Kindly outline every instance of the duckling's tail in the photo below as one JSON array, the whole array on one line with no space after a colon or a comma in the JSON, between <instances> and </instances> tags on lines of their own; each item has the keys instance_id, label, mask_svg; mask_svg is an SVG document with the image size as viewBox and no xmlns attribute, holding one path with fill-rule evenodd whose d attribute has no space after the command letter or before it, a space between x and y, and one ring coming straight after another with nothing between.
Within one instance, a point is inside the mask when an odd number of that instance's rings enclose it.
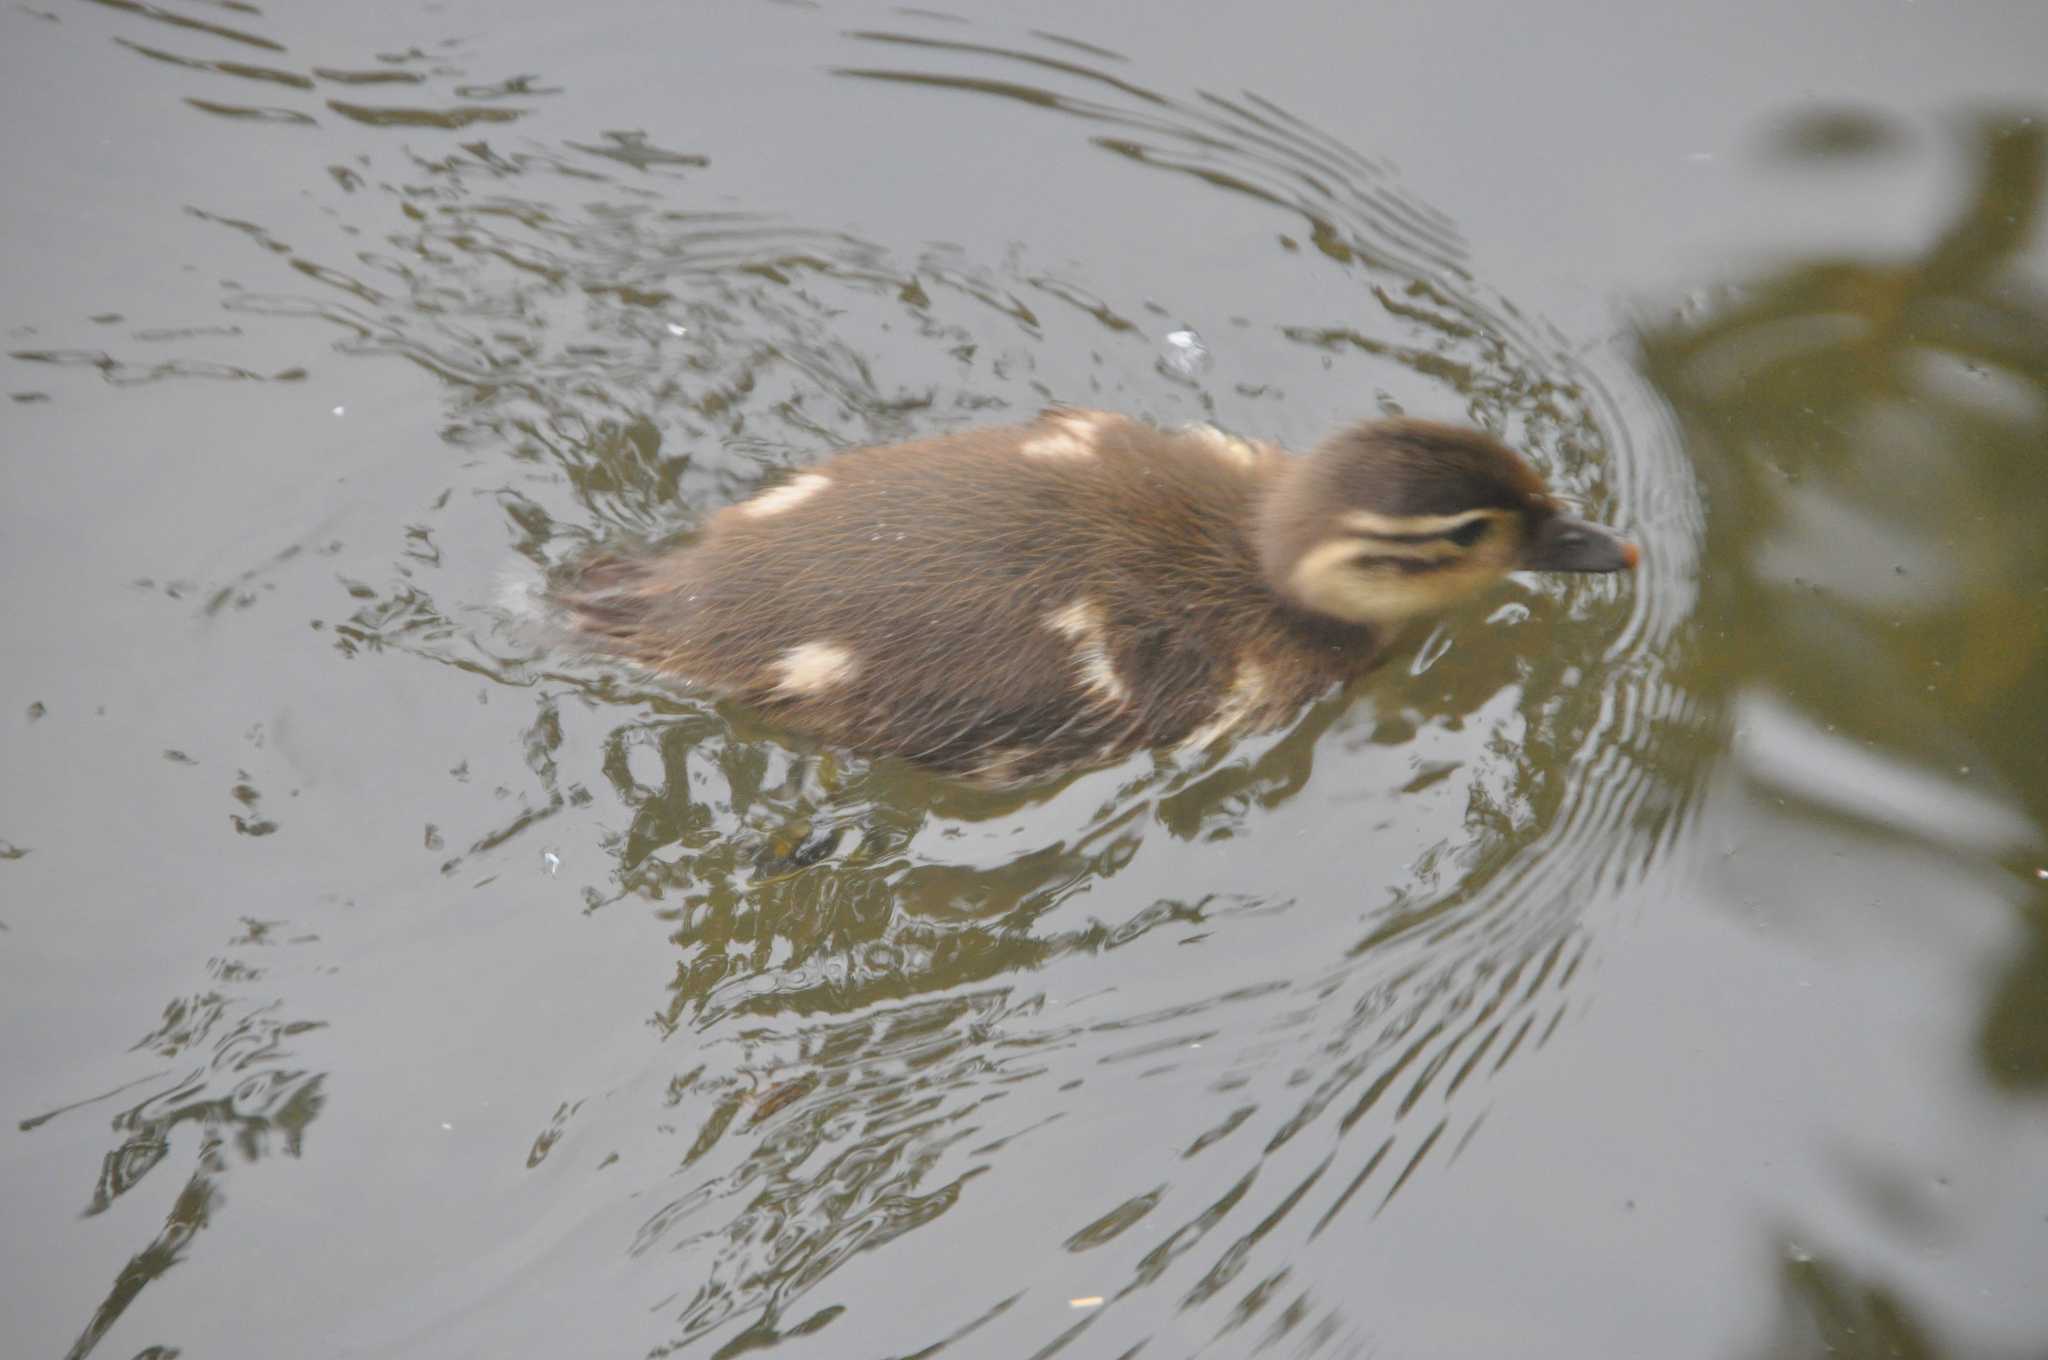
<instances>
[{"instance_id":1,"label":"duckling's tail","mask_svg":"<svg viewBox=\"0 0 2048 1360\"><path fill-rule=\"evenodd\" d=\"M650 561L614 552L599 552L582 559L550 585L543 585L540 598L547 613L572 639L594 649L628 657L634 656L647 635L647 626L658 596Z\"/></svg>"}]
</instances>

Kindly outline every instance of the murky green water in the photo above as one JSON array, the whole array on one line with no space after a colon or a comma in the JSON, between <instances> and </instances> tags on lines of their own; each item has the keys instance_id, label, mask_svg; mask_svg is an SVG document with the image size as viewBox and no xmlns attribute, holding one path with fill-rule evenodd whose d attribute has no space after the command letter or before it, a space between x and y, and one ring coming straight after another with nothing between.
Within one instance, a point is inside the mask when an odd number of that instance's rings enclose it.
<instances>
[{"instance_id":1,"label":"murky green water","mask_svg":"<svg viewBox=\"0 0 2048 1360\"><path fill-rule=\"evenodd\" d=\"M2048 492L2046 10L1834 3L1652 18L1610 6L1212 9L434 5L268 8L232 0L37 0L0 13L7 488L0 515L8 663L0 672L1 1316L20 1356L1605 1356L2038 1356L2048 1343ZM1189 764L1143 759L1027 795L979 795L791 741L732 711L550 649L500 607L502 580L617 539L667 534L822 450L999 420L1062 399L1306 444L1376 408L1481 421L1525 446L1574 502L1645 544L1634 580L1511 584L1277 735ZM1166 332L1202 333L1216 364L1192 380L1161 359Z\"/></svg>"}]
</instances>

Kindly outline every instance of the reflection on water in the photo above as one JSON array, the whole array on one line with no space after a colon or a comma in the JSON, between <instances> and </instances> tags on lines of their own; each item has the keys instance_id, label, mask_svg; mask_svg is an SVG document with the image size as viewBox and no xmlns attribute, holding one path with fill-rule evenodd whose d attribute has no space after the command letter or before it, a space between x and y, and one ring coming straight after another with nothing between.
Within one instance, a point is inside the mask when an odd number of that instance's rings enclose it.
<instances>
[{"instance_id":1,"label":"reflection on water","mask_svg":"<svg viewBox=\"0 0 2048 1360\"><path fill-rule=\"evenodd\" d=\"M1754 1352L1758 1360L1795 1360L1809 1356L1845 1357L1850 1360L1933 1360L1943 1352L1892 1290L1858 1280L1851 1272L1796 1250L1780 1267L1780 1308L1769 1342Z\"/></svg>"},{"instance_id":2,"label":"reflection on water","mask_svg":"<svg viewBox=\"0 0 2048 1360\"><path fill-rule=\"evenodd\" d=\"M1688 519L1658 526L1665 564L1630 602L1599 590L1452 622L1457 658L1394 675L1310 714L1292 734L1191 771L1140 761L1041 797L987 800L884 768L787 748L737 715L551 673L580 700L645 709L606 737L605 775L631 822L614 837L617 895L651 898L674 924L679 964L660 1027L697 1036L670 1085L683 1142L673 1196L642 1227L634 1250L674 1256L676 1348L716 1334L724 1355L823 1329L844 1307L809 1297L843 1263L935 1221L1020 1146L1095 1108L1081 1082L1164 1082L1177 1102L1215 1106L1187 1153L1222 1159L1195 1200L1160 1182L1163 1145L1131 1156L1132 1180L1101 1185L1068 1238L1113 1258L1092 1265L1105 1302L1047 1341L1053 1349L1094 1330L1143 1337L1164 1296L1224 1336L1262 1317L1272 1340L1303 1328L1326 1344L1347 1330L1340 1303L1286 1290L1288 1256L1345 1212L1371 1214L1475 1134L1485 1106L1455 1099L1555 1030L1592 941L1576 927L1580 904L1625 886L1676 829L1699 712L1661 678L1658 648L1683 613ZM1026 267L978 268L934 252L908 264L844 236L679 221L672 213L617 211L569 224L498 208L487 226L454 194L433 230L444 254L490 251L599 299L590 326L639 348L602 355L602 388L497 382L463 412L464 426L566 470L579 512L520 506L523 550L547 563L604 532L654 533L675 519L671 496L705 507L743 493L754 467L665 454L662 435L675 425L761 463L1035 406L1077 388L1042 342L1060 303L1099 325L1120 389L1142 381L1140 312L1097 286ZM863 66L844 74L1011 99L1115 130L1099 146L1284 210L1355 293L1336 314L1277 327L1284 337L1358 369L1354 390L1421 379L1545 455L1568 494L1627 523L1638 488L1666 474L1600 439L1598 393L1468 283L1437 220L1387 188L1373 168L1260 102L1177 101L1071 58L883 34L855 35L941 64L960 52L1015 62L1014 80ZM1125 878L1172 882L1175 844L1239 843L1257 865L1264 817L1310 786L1317 754L1337 747L1351 770L1343 792L1377 835L1371 875L1334 902L1320 881L1308 906L1276 871L1226 893L1122 891ZM1359 925L1310 973L1193 974L1176 1000L1135 1013L1055 1001L1028 975L1062 957L1129 952L1126 967L1247 928L1298 929L1297 911ZM856 337L886 316L912 331L946 381L905 392ZM1000 1290L967 1305L966 1331L1003 1314L1020 1296ZM984 362L977 338L1012 328L1027 345ZM1123 398L1171 413L1174 393L1154 386ZM592 421L593 398L636 408ZM1428 818L1407 808L1437 783Z\"/></svg>"},{"instance_id":3,"label":"reflection on water","mask_svg":"<svg viewBox=\"0 0 2048 1360\"><path fill-rule=\"evenodd\" d=\"M214 1226L230 1199L223 1189L236 1166L277 1154L300 1157L306 1132L325 1102L323 1074L295 1066L294 1040L322 1024L289 1018L265 981L269 968L261 951L309 943L288 933L288 923L245 919L243 933L229 942L229 952L207 963L208 989L167 1003L159 1025L136 1041L131 1052L156 1070L101 1096L22 1120L22 1131L111 1102L133 1099L137 1087L150 1093L112 1116L109 1128L120 1141L106 1153L84 1214L89 1218L103 1214L167 1162L189 1168L188 1179L171 1204L160 1232L126 1262L68 1355L87 1356L140 1293L186 1257L200 1232Z\"/></svg>"},{"instance_id":4,"label":"reflection on water","mask_svg":"<svg viewBox=\"0 0 2048 1360\"><path fill-rule=\"evenodd\" d=\"M1054 1223L1030 1249L1079 1261L1101 1305L1075 1310L1032 1270L970 1277L953 1297L901 1309L900 1339L933 1350L1001 1326L1006 1349L1128 1354L1155 1334L1334 1352L1364 1345L1365 1324L1296 1276L1293 1266L1457 1158L1485 1124L1488 1080L1559 1030L1599 949L1597 907L1624 899L1681 835L1718 726L1715 677L1671 674L1684 651L1702 520L1670 446L1627 437L1610 396L1563 342L1477 282L1453 227L1374 163L1254 94L1177 96L1148 87L1129 62L1067 39L961 41L964 30L851 33L837 88L893 86L1065 120L1148 193L1158 170L1271 216L1271 269L1321 301L1244 322L1287 358L1262 372L1212 327L1218 374L1207 382L1157 369L1159 343L1202 299L1145 297L1018 245L1000 260L747 210L693 190L707 155L619 130L551 144L493 139L534 100L564 98L544 74L477 84L458 48L404 51L355 66L291 66L251 12L201 20L155 6L102 0L143 31L168 26L272 54L260 60L186 58L129 34L127 52L260 94L187 100L199 114L351 137L308 185L340 225L314 240L201 203L192 218L247 243L248 271L223 304L253 352L314 322L347 360L400 356L438 381L448 485L392 530L388 561L341 579L315 627L335 666L445 668L523 709L512 735L522 776L427 827L439 879L482 886L569 841L603 849L580 909L649 912L666 926L675 964L665 992L621 1000L622 1024L648 1023L660 1091L635 1132L661 1152L620 1195L650 1207L620 1255L663 1264L663 1348L730 1355L828 1330L847 1308L825 1284L866 1253L915 1251L972 1205L985 1242L1012 1203L1037 1197ZM931 433L1079 397L1166 420L1280 421L1282 397L1333 419L1434 401L1528 448L1568 501L1647 540L1650 560L1633 584L1514 585L1287 731L1188 766L1148 757L1025 795L978 794L789 741L737 713L554 652L495 605L502 543L542 572L609 539L663 537L820 449ZM119 1118L101 1193L112 1196L164 1159L181 1121L203 1130L173 1221L119 1278L78 1354L212 1221L230 1156L297 1149L323 1080L285 1067L283 1003L192 1003L163 1056L212 1045L207 1068ZM17 361L88 366L115 384L192 377L298 380L300 368L124 356L71 346L18 350ZM526 1154L529 1169L588 1155L589 1089L571 1072ZM220 605L322 555L325 532L195 593Z\"/></svg>"},{"instance_id":5,"label":"reflection on water","mask_svg":"<svg viewBox=\"0 0 2048 1360\"><path fill-rule=\"evenodd\" d=\"M2048 142L2037 119L2019 116L1974 123L1964 143L1970 174L1951 221L1923 250L1899 259L1811 259L1732 289L1640 337L1645 371L1682 420L1712 505L1702 621L1717 643L1693 656L1683 678L1698 693L1732 695L1739 738L1733 816L1761 826L1795 818L1872 847L1902 843L1963 865L1998 865L1996 895L2012 903L2017 939L1984 997L1973 1059L1987 1083L2019 1096L2048 1086L2048 882L2039 864L2048 811L2048 748L2033 738L2048 691L2048 539L2039 530L2041 452L2048 446L2048 295L2017 267L2042 218ZM1758 1356L1932 1356L1951 1353L1905 1291L1798 1246L1830 1235L1801 1229L1769 1245L1781 1275L1782 1305ZM1899 140L1879 122L1840 116L1787 130L1777 152L1794 160L1865 154ZM1899 1212L1916 1196L1901 1173L1860 1177L1863 1205L1906 1242L1926 1236L1939 1211ZM1830 911L1827 893L1777 893L1774 912Z\"/></svg>"},{"instance_id":6,"label":"reflection on water","mask_svg":"<svg viewBox=\"0 0 2048 1360\"><path fill-rule=\"evenodd\" d=\"M2012 267L2041 219L2047 141L2034 118L1987 121L1972 134L1973 179L1951 225L1917 257L1889 261L1818 260L1743 286L1696 317L1641 336L1645 370L1684 422L1712 503L1707 610L1720 641L1687 678L1703 692L1739 685L1799 710L1832 741L1888 753L1900 762L1889 810L1871 805L1885 784L1864 773L1842 778L1767 777L1758 791L1815 818L1865 820L1876 835L1927 838L1933 848L1967 847L2004 858L2028 936L1986 1012L1979 1056L1988 1080L2021 1090L2048 1085L2048 930L2035 829L2048 824L2048 746L2014 736L2034 731L2048 687L2048 543L2037 527L2040 452L2048 442L2048 295Z\"/></svg>"}]
</instances>

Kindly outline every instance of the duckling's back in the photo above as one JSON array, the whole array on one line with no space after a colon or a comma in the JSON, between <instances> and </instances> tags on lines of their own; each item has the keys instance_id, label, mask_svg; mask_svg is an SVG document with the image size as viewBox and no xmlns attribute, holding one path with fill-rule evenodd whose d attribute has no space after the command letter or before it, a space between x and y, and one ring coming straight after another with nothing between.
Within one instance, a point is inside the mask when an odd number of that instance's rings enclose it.
<instances>
[{"instance_id":1,"label":"duckling's back","mask_svg":"<svg viewBox=\"0 0 2048 1360\"><path fill-rule=\"evenodd\" d=\"M694 544L653 559L596 558L557 596L594 645L753 704L784 725L998 786L1158 745L1204 745L1228 732L1278 723L1325 686L1364 667L1375 646L1369 630L1309 620L1281 603L1266 585L1251 535L1259 494L1291 461L1276 450L1203 429L1169 433L1107 413L1054 410L1032 423L844 453L715 516Z\"/></svg>"}]
</instances>

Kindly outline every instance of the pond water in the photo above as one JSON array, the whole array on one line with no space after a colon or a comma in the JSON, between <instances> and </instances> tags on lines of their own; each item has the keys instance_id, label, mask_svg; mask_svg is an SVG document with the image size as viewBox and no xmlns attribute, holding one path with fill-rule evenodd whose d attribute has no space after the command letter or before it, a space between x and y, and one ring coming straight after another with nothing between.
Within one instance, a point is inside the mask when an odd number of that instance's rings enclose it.
<instances>
[{"instance_id":1,"label":"pond water","mask_svg":"<svg viewBox=\"0 0 2048 1360\"><path fill-rule=\"evenodd\" d=\"M6 270L0 820L0 1304L13 1356L212 1356L2041 1356L2048 1345L2048 491L2046 10L2035 4L1724 6L1655 18L1633 5L1237 6L373 3L290 8L225 0L23 0L2 14ZM504 607L505 583L608 543L666 536L826 450L1020 417L1059 400L1307 445L1341 421L1391 410L1483 423L1523 446L1572 502L1645 546L1633 580L1511 581L1285 731L1187 761L1146 757L1023 794L983 795L788 738L747 714L559 650Z\"/></svg>"}]
</instances>

